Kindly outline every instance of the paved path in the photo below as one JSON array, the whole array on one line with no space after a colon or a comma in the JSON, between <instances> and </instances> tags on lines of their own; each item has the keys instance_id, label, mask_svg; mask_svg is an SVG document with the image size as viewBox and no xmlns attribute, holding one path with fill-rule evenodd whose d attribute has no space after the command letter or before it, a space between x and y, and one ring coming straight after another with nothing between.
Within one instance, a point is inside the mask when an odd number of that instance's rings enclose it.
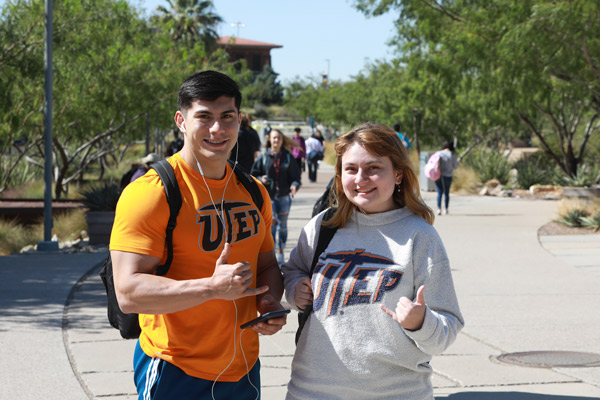
<instances>
[{"instance_id":1,"label":"paved path","mask_svg":"<svg viewBox=\"0 0 600 400\"><path fill-rule=\"evenodd\" d=\"M433 358L435 396L439 400L582 400L600 398L600 368L531 368L500 363L494 359L502 353L539 351L543 350L600 353L600 235L537 238L537 229L555 216L556 202L464 196L453 196L450 215L437 217L435 226L444 240L452 264L455 284L467 326L445 354ZM135 399L131 361L134 341L122 340L106 321L105 293L97 274L98 264L106 255L105 250L89 254L35 254L0 257L0 299L4 307L0 313L0 343L5 352L0 361L0 399ZM264 400L284 399L294 349L295 315L291 315L283 332L271 337L261 337L262 387ZM289 223L290 235L287 252L292 248L301 228L309 217L313 204L331 175L331 167L320 169L319 183L305 185L294 199ZM428 192L423 195L430 206L434 206L434 193Z\"/></svg>"}]
</instances>

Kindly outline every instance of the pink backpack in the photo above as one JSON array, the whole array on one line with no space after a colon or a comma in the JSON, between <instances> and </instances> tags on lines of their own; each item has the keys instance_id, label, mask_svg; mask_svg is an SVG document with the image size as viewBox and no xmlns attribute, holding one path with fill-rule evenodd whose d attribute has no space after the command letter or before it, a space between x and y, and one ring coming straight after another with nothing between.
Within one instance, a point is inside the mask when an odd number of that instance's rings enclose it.
<instances>
[{"instance_id":1,"label":"pink backpack","mask_svg":"<svg viewBox=\"0 0 600 400\"><path fill-rule=\"evenodd\" d=\"M434 181L438 180L441 176L440 161L440 156L438 151L430 157L424 169L424 173L426 177Z\"/></svg>"}]
</instances>

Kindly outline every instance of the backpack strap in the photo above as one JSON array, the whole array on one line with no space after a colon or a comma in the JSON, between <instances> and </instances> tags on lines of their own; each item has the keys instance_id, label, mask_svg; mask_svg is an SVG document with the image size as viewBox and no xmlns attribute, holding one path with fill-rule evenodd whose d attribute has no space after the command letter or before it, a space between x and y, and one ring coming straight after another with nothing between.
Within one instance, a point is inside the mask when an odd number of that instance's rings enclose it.
<instances>
[{"instance_id":1,"label":"backpack strap","mask_svg":"<svg viewBox=\"0 0 600 400\"><path fill-rule=\"evenodd\" d=\"M337 227L325 226L324 227L323 222L328 221L333 216L337 209L335 208L328 208L323 217L319 231L319 235L311 266L309 277L312 277L320 256L326 249L337 230ZM313 308L312 304L308 304L303 311L298 313L298 327L295 338L295 343L297 344L304 326L309 317L312 312Z\"/></svg>"},{"instance_id":2,"label":"backpack strap","mask_svg":"<svg viewBox=\"0 0 600 400\"><path fill-rule=\"evenodd\" d=\"M173 233L175 226L176 228L178 214L182 205L182 199L178 184L172 167L168 161L163 159L151 165L151 168L155 169L162 182L165 189L166 196L170 211L170 214L166 230L167 259L164 264L157 267L156 274L161 276L166 275L171 265L173 258Z\"/></svg>"},{"instance_id":3,"label":"backpack strap","mask_svg":"<svg viewBox=\"0 0 600 400\"><path fill-rule=\"evenodd\" d=\"M337 227L325 226L324 227L323 223L329 220L334 214L337 209L335 208L328 208L323 217L319 231L319 235L311 266L310 275L311 279L314 272L314 270L318 262L319 257L326 249L337 230Z\"/></svg>"},{"instance_id":4,"label":"backpack strap","mask_svg":"<svg viewBox=\"0 0 600 400\"><path fill-rule=\"evenodd\" d=\"M234 172L239 180L251 196L254 203L257 207L259 211L262 209L264 201L262 194L258 185L252 176L247 172L241 168L235 168L234 161L228 160Z\"/></svg>"}]
</instances>

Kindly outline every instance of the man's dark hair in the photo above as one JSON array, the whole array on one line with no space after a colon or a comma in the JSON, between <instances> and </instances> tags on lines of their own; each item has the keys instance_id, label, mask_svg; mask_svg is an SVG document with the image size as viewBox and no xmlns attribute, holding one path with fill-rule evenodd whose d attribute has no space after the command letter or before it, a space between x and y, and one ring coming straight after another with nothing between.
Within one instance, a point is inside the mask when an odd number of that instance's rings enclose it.
<instances>
[{"instance_id":1,"label":"man's dark hair","mask_svg":"<svg viewBox=\"0 0 600 400\"><path fill-rule=\"evenodd\" d=\"M301 132L301 129L298 127L297 126L294 130L294 132Z\"/></svg>"},{"instance_id":2,"label":"man's dark hair","mask_svg":"<svg viewBox=\"0 0 600 400\"><path fill-rule=\"evenodd\" d=\"M401 128L399 123L395 123L393 126L394 131L396 132L400 132L400 130Z\"/></svg>"},{"instance_id":3,"label":"man's dark hair","mask_svg":"<svg viewBox=\"0 0 600 400\"><path fill-rule=\"evenodd\" d=\"M180 112L190 108L194 100L200 100L213 101L224 95L225 96L233 97L238 112L240 110L242 97L239 87L233 79L226 75L216 71L209 70L197 73L185 79L181 85L178 92L178 105Z\"/></svg>"}]
</instances>

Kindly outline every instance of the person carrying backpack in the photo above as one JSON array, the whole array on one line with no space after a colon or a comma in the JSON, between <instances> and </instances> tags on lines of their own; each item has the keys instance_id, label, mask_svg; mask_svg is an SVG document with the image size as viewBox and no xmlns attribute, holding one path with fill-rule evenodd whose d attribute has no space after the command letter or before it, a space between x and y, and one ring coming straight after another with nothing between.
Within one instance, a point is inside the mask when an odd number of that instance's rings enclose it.
<instances>
[{"instance_id":1,"label":"person carrying backpack","mask_svg":"<svg viewBox=\"0 0 600 400\"><path fill-rule=\"evenodd\" d=\"M241 94L238 85L229 77L216 71L204 71L188 77L180 86L175 121L185 138L182 150L168 159L181 193L181 202L172 236L172 261L166 275L160 275L158 267L167 260L166 229L171 213L162 182L154 168L127 186L118 203L110 244L115 290L120 308L124 313L138 313L141 330L134 356L134 378L139 397L156 399L187 398L253 399L260 397L259 334L271 335L279 331L286 322L285 316L259 323L244 331L239 326L261 314L283 309L280 302L283 291L282 279L273 249L274 245L271 233L272 209L269 200L257 207L253 198L227 160L237 138L240 121ZM264 199L268 199L268 191L255 178L247 177L255 183Z\"/></svg>"},{"instance_id":2,"label":"person carrying backpack","mask_svg":"<svg viewBox=\"0 0 600 400\"><path fill-rule=\"evenodd\" d=\"M288 262L282 265L287 300L291 307L302 312L304 324L298 336L286 399L395 399L400 400L433 399L431 358L451 345L464 325L453 284L449 260L440 237L433 226L434 214L421 198L418 181L407 152L396 133L385 125L366 123L355 128L337 140L335 146L336 157L335 178L336 208L321 212L304 227Z\"/></svg>"},{"instance_id":3,"label":"person carrying backpack","mask_svg":"<svg viewBox=\"0 0 600 400\"><path fill-rule=\"evenodd\" d=\"M444 195L444 214L448 214L449 212L450 190L453 172L458 168L458 159L455 153L453 142L448 141L444 143L442 150L437 152L439 156L439 166L440 176L435 182L437 190L437 215L442 215L442 198Z\"/></svg>"},{"instance_id":4,"label":"person carrying backpack","mask_svg":"<svg viewBox=\"0 0 600 400\"><path fill-rule=\"evenodd\" d=\"M278 248L277 259L280 264L284 262L284 251L287 241L288 232L287 223L292 203L292 198L297 192L301 185L301 174L299 166L290 151L295 146L295 142L283 134L280 130L272 129L267 139L265 152L257 158L252 167L251 174L259 179L266 186L270 196L273 212L274 220L271 226L271 231ZM279 235L277 239L277 230Z\"/></svg>"}]
</instances>

